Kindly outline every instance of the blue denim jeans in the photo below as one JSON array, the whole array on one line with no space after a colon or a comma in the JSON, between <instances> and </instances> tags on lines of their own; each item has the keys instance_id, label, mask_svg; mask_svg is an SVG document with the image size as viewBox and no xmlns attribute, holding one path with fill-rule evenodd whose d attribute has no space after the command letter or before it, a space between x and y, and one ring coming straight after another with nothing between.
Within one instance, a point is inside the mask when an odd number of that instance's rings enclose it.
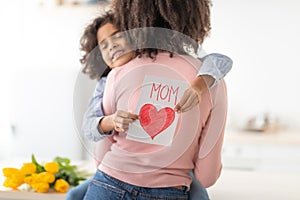
<instances>
[{"instance_id":1,"label":"blue denim jeans","mask_svg":"<svg viewBox=\"0 0 300 200\"><path fill-rule=\"evenodd\" d=\"M83 200L84 197L87 191L89 185L91 181L91 179L88 179L77 186L69 190L66 194L65 200Z\"/></svg>"},{"instance_id":2,"label":"blue denim jeans","mask_svg":"<svg viewBox=\"0 0 300 200\"><path fill-rule=\"evenodd\" d=\"M189 196L188 200L209 200L209 198L206 189L202 187L199 183L194 177L192 173L191 174L192 178L193 176L193 181L191 185ZM89 185L91 181L91 179L89 179L77 186L68 191L66 195L66 200L83 200L84 197L87 191Z\"/></svg>"},{"instance_id":3,"label":"blue denim jeans","mask_svg":"<svg viewBox=\"0 0 300 200\"><path fill-rule=\"evenodd\" d=\"M140 187L133 185L129 184L114 178L98 170L94 176L89 186L86 194L83 200L96 200L94 199L101 200L134 200L132 199L139 200L159 200L157 199L166 200L188 200L188 194L187 187L183 186L182 189L170 188L150 188Z\"/></svg>"},{"instance_id":4,"label":"blue denim jeans","mask_svg":"<svg viewBox=\"0 0 300 200\"><path fill-rule=\"evenodd\" d=\"M198 180L196 180L192 172L189 174L192 176L193 180L191 184L190 189L189 199L192 200L209 200L209 197L206 189L200 184Z\"/></svg>"}]
</instances>

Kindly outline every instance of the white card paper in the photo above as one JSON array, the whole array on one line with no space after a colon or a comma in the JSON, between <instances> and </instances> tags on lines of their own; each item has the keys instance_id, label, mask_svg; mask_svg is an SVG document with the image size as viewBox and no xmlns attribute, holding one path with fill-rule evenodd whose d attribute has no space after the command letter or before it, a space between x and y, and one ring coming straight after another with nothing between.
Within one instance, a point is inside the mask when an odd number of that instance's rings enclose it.
<instances>
[{"instance_id":1,"label":"white card paper","mask_svg":"<svg viewBox=\"0 0 300 200\"><path fill-rule=\"evenodd\" d=\"M180 80L167 79L164 77L155 76L151 76L147 75L144 79L137 105L135 112L137 114L141 114L141 119L136 121L130 125L129 129L127 133L127 139L145 143L161 145L166 146L170 146L172 143L178 121L178 114L173 110L175 106L180 100L185 90L188 86L187 82Z\"/></svg>"}]
</instances>

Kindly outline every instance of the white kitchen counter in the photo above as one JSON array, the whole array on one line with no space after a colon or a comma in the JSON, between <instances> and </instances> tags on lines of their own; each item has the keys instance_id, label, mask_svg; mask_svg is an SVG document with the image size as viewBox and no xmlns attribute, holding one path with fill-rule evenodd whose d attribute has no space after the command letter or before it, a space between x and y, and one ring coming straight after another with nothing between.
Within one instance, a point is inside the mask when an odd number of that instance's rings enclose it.
<instances>
[{"instance_id":1,"label":"white kitchen counter","mask_svg":"<svg viewBox=\"0 0 300 200\"><path fill-rule=\"evenodd\" d=\"M273 145L279 145L300 146L300 130L280 130L272 132L255 132L239 130L236 130L228 128L225 133L225 143L228 142L232 143L247 144L252 143L252 144Z\"/></svg>"},{"instance_id":2,"label":"white kitchen counter","mask_svg":"<svg viewBox=\"0 0 300 200\"><path fill-rule=\"evenodd\" d=\"M0 200L64 200L65 198L65 194L55 193L44 193L46 194L40 193L30 192L12 191L6 191L0 190Z\"/></svg>"},{"instance_id":3,"label":"white kitchen counter","mask_svg":"<svg viewBox=\"0 0 300 200\"><path fill-rule=\"evenodd\" d=\"M226 169L222 172L221 176L215 185L208 189L210 196L211 200L300 200L300 173L280 172L254 171L232 170Z\"/></svg>"}]
</instances>

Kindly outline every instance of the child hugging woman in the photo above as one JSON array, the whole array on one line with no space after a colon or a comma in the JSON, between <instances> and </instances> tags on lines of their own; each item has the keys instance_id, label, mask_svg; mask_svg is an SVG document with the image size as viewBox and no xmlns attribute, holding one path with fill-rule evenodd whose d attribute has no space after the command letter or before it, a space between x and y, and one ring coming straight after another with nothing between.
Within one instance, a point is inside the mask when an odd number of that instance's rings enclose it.
<instances>
[{"instance_id":1,"label":"child hugging woman","mask_svg":"<svg viewBox=\"0 0 300 200\"><path fill-rule=\"evenodd\" d=\"M82 38L82 47L86 53L81 62L85 64L84 73L88 74L91 78L95 78L99 81L96 88L95 93L85 117L83 129L85 135L90 139L97 141L117 132L125 132L130 124L139 117L135 114L121 110L117 110L108 116L104 116L100 105L102 101L103 90L109 69L107 69L103 75L99 62L91 62L90 58L92 57L92 50L96 49L97 55L96 60L101 56L110 69L124 65L131 60L137 55L142 55L155 56L161 53L159 49L137 49L134 54L126 45L126 42L119 32L118 25L124 29L129 28L126 24L128 23L135 28L140 27L136 25L142 23L130 21L133 16L129 14L128 19L121 18L119 22L116 24L111 14L107 14L94 20L92 24L88 26ZM182 100L176 107L183 112L190 109L184 110L184 104L190 104L197 97L196 103L201 102L200 96L207 88L207 84L203 84L204 80L203 76L207 76L210 83L208 86L212 86L214 81L219 82L231 68L231 61L228 57L216 54L206 56L203 60L202 68L195 79L194 84L189 87L184 94ZM141 26L158 26L163 25L163 27L172 28L175 22L170 17L170 21L166 20L163 16L168 16L166 10L171 9L175 10L176 5L165 5L158 1L153 1L153 5L147 8L151 9L158 9L160 12L147 16L152 20L157 22L146 23ZM131 187L138 187L139 190L143 189L146 195L150 191L157 193L170 191L174 195L173 187L166 187L162 188L154 186L146 189L140 185L136 185L124 182ZM208 31L208 27L204 28L200 26L189 29L191 33L190 35L202 42ZM140 1L134 1L130 7L126 1L114 1L115 11L122 9L125 7L133 9L137 6L142 6ZM95 187L91 187L86 195L86 199L101 199L101 195L104 199L114 199L113 195L104 197L104 192L108 190L101 191L103 195L95 193ZM99 177L104 178L117 183L118 187L124 184L117 177L113 177L100 171L98 171L94 178L98 181ZM121 52L117 57L110 57L109 49L117 48L116 51ZM179 191L184 191L184 198L190 193L185 190L189 187L179 186ZM214 62L218 64L214 66L207 60L224 61L222 62ZM142 12L133 12L133 15L139 16ZM183 3L190 8L192 9L191 3ZM166 194L164 199L172 199L168 194ZM180 198L181 194L176 194L176 199ZM194 199L206 199L198 196ZM192 104L186 107L194 107L195 103ZM214 158L218 161L219 157L217 156ZM203 188L197 188L197 190L203 190ZM127 195L129 199L134 198ZM160 194L156 197L162 197ZM204 71L208 69L208 73ZM191 190L195 189L191 186ZM197 25L192 23L190 25ZM179 27L174 29L181 29ZM199 33L197 36L197 30ZM188 97L195 96L192 98Z\"/></svg>"}]
</instances>

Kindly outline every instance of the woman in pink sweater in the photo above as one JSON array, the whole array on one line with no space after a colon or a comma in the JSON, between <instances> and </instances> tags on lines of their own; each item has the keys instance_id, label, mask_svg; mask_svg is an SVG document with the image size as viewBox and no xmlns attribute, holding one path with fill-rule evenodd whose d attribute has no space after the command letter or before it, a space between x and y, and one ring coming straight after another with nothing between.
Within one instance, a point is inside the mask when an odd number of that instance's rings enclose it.
<instances>
[{"instance_id":1,"label":"woman in pink sweater","mask_svg":"<svg viewBox=\"0 0 300 200\"><path fill-rule=\"evenodd\" d=\"M125 133L121 131L109 138L113 142L104 157L98 171L94 177L86 195L85 199L187 199L191 178L189 174L190 170L194 171L195 176L204 187L208 187L214 183L220 175L221 167L221 150L223 139L227 107L226 88L223 81L211 90L203 94L201 103L186 113L176 114L172 108L177 104L177 100L181 97L186 85L190 84L196 75L198 70L197 66L202 66L199 61L187 55L181 55L156 49L143 48L143 45L135 52L140 55L124 67L112 70L107 79L103 102L104 111L107 116L118 110L122 110L140 115L140 119L134 123ZM202 42L207 31L207 24L202 24L197 27L183 29L183 33L195 38ZM157 20L149 20L147 26L156 26L162 23L159 20L165 20L164 24L168 24L172 30L172 23L161 17ZM146 30L146 41L155 41L155 36ZM129 24L131 15L127 16L123 24ZM153 5L162 9L171 5ZM126 8L136 4L118 5ZM186 6L191 9L190 1L186 1ZM137 25L142 24L134 21L130 23ZM175 49L180 49L182 45L178 45ZM146 7L151 10L151 4ZM121 29L123 22L119 22ZM140 17L135 16L134 20ZM201 6L201 10L206 9Z\"/></svg>"}]
</instances>

